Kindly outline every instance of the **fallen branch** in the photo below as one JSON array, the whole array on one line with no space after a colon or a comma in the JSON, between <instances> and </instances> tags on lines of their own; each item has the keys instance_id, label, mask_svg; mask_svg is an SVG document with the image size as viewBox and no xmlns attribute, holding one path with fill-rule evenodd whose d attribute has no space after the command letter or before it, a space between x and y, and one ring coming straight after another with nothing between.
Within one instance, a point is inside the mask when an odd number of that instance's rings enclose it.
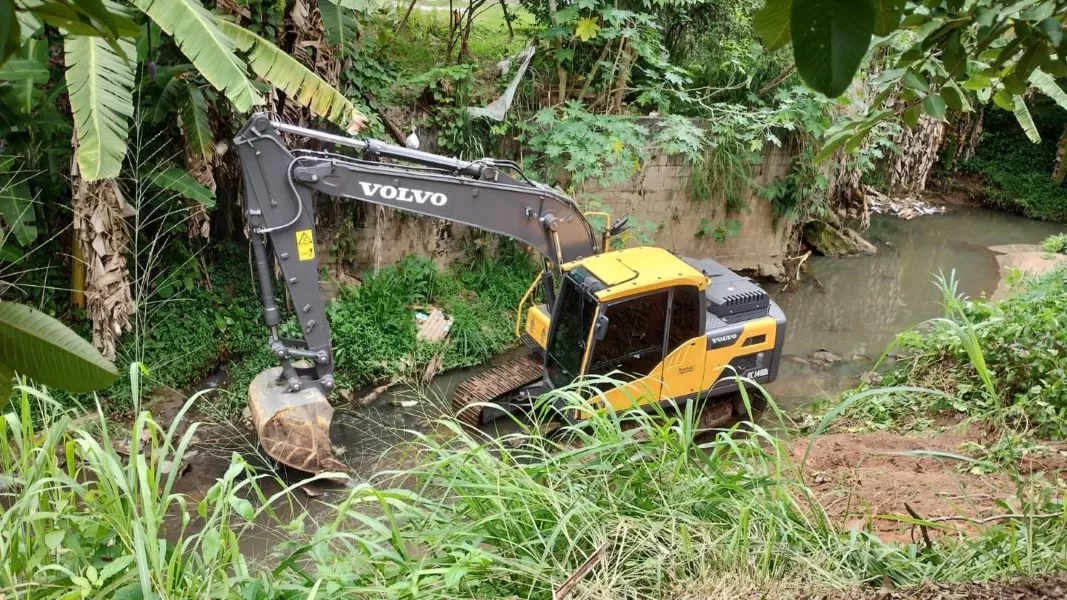
<instances>
[{"instance_id":1,"label":"fallen branch","mask_svg":"<svg viewBox=\"0 0 1067 600\"><path fill-rule=\"evenodd\" d=\"M562 600L566 598L577 584L603 559L608 545L606 540L591 554L587 560L554 591L553 596L553 600Z\"/></svg>"},{"instance_id":2,"label":"fallen branch","mask_svg":"<svg viewBox=\"0 0 1067 600\"><path fill-rule=\"evenodd\" d=\"M930 522L962 521L980 525L1003 520L1022 519L1044 519L1062 517L1067 513L1063 512L1055 513L1027 514L1018 513L998 515L982 518L978 518L959 516L955 516L935 517L924 520Z\"/></svg>"},{"instance_id":3,"label":"fallen branch","mask_svg":"<svg viewBox=\"0 0 1067 600\"><path fill-rule=\"evenodd\" d=\"M920 530L926 549L930 550L933 549L933 545L928 533L926 526L924 524L918 523ZM907 512L915 519L921 521L925 521L906 501L904 505ZM914 529L912 529L912 535L914 535Z\"/></svg>"},{"instance_id":4,"label":"fallen branch","mask_svg":"<svg viewBox=\"0 0 1067 600\"><path fill-rule=\"evenodd\" d=\"M375 388L370 392L355 402L360 406L367 406L375 402L380 396L398 383L400 382L397 378L387 383L379 386Z\"/></svg>"}]
</instances>

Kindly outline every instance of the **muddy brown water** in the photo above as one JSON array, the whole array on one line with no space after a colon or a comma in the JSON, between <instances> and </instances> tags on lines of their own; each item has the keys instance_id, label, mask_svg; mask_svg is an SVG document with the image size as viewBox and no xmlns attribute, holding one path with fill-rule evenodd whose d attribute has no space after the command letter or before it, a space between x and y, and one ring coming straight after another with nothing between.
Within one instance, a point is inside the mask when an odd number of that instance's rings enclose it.
<instances>
[{"instance_id":1,"label":"muddy brown water","mask_svg":"<svg viewBox=\"0 0 1067 600\"><path fill-rule=\"evenodd\" d=\"M768 387L778 403L789 410L815 400L831 398L855 385L858 377L891 345L896 334L941 314L940 294L934 284L935 275L956 270L960 292L972 298L992 295L1000 279L999 267L990 246L1002 244L1038 244L1047 236L1063 231L1063 226L974 207L959 207L942 214L919 217L910 221L875 215L866 236L878 249L877 255L840 258L813 257L808 261L809 277L783 293L777 285L771 291L788 318L784 360L777 380ZM827 368L811 363L811 354L820 350L827 350L843 360Z\"/></svg>"},{"instance_id":2,"label":"muddy brown water","mask_svg":"<svg viewBox=\"0 0 1067 600\"><path fill-rule=\"evenodd\" d=\"M889 345L896 334L940 314L939 293L932 282L937 272L957 271L960 291L972 297L992 294L999 280L999 269L991 245L1020 243L1033 244L1062 229L1056 225L971 207L961 207L944 214L920 217L911 221L875 216L867 236L880 250L876 255L834 259L813 256L808 263L808 274L801 283L783 291L779 285L768 288L789 318L785 354L778 380L767 387L777 402L787 413L815 400L832 398L856 385L858 378ZM357 408L338 405L331 436L342 460L349 464L358 479L368 480L378 473L410 466L418 460L408 443L416 433L432 436L440 433L434 419L444 414L452 392L463 380L487 367L480 367L441 374L424 391L398 387L383 394L373 406ZM268 471L271 463L256 454L251 432L220 426L213 435L216 439L197 448L200 454L188 473L180 479L179 490L198 500L225 470L234 451L244 454L251 464ZM343 490L318 489L313 496L296 492L281 512L284 519L304 514L312 524L319 516L330 514L326 504L342 498ZM261 555L286 535L264 527L244 538L245 551ZM827 351L842 359L830 366L810 359L816 351ZM268 495L281 489L277 482L266 479L262 482ZM298 481L297 474L279 472L281 481ZM516 350L493 361L505 360L521 350Z\"/></svg>"}]
</instances>

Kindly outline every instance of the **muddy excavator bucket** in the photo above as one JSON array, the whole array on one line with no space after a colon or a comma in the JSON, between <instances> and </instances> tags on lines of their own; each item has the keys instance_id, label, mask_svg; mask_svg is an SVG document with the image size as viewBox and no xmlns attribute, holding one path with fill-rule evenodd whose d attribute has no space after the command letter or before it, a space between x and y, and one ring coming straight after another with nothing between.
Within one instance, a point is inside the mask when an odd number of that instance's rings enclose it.
<instances>
[{"instance_id":1,"label":"muddy excavator bucket","mask_svg":"<svg viewBox=\"0 0 1067 600\"><path fill-rule=\"evenodd\" d=\"M268 455L280 463L297 470L316 474L326 472L347 472L348 468L334 456L329 436L333 410L322 391L316 388L310 388L295 392L286 392L284 382L280 381L281 367L276 367L262 372L254 378L249 387L249 406L256 433L263 449Z\"/></svg>"}]
</instances>

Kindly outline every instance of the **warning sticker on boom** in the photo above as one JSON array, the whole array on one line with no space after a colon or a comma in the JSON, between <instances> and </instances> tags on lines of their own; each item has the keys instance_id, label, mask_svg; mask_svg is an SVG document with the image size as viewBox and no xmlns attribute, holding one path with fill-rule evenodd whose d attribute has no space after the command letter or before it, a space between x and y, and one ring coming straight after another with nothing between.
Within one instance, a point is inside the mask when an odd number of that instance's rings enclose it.
<instances>
[{"instance_id":1,"label":"warning sticker on boom","mask_svg":"<svg viewBox=\"0 0 1067 600\"><path fill-rule=\"evenodd\" d=\"M296 232L296 244L299 261L307 261L315 259L315 250L312 230L308 229L306 230L300 230Z\"/></svg>"}]
</instances>

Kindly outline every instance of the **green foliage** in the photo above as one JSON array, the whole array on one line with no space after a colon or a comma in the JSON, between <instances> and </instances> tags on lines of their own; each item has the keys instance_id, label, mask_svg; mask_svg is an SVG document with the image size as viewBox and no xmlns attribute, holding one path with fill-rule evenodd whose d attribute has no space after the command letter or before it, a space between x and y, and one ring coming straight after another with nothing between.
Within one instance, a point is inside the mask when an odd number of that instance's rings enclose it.
<instances>
[{"instance_id":1,"label":"green foliage","mask_svg":"<svg viewBox=\"0 0 1067 600\"><path fill-rule=\"evenodd\" d=\"M95 424L76 426L52 398L34 388L22 388L12 410L0 417L0 467L5 475L0 500L0 559L6 567L0 572L0 587L29 597L54 599L76 597L149 598L253 597L259 579L241 554L239 540L249 535L258 519L283 526L275 511L294 511L289 487L280 483L283 493L269 499L258 483L264 480L235 453L228 467L199 499L179 493L178 476L198 431L198 423L182 423L193 404L205 401L194 395L176 416L172 425L164 425L146 412L138 414L122 434L133 440L128 458L117 453L98 405ZM126 392L140 405L137 365L131 367L131 388Z\"/></svg>"},{"instance_id":2,"label":"green foliage","mask_svg":"<svg viewBox=\"0 0 1067 600\"><path fill-rule=\"evenodd\" d=\"M934 403L912 396L894 397L877 409L878 415L865 406L857 415L861 418L872 418L886 426L914 426L914 417L945 413L992 420L1016 431L1028 431L1041 439L1064 439L1067 435L1067 359L1063 349L1067 341L1064 317L1067 313L1067 275L1061 269L1039 279L1024 282L1013 296L997 304L967 300L955 295L952 280L942 282L947 318L933 320L919 332L899 336L896 345L906 354L885 378L884 383L917 385L946 391L948 396Z\"/></svg>"},{"instance_id":3,"label":"green foliage","mask_svg":"<svg viewBox=\"0 0 1067 600\"><path fill-rule=\"evenodd\" d=\"M42 384L59 388L72 392L86 392L103 388L113 382L118 375L114 365L103 357L92 345L55 319L31 307L11 302L0 302L0 399L6 400L9 396L13 371L29 377Z\"/></svg>"},{"instance_id":4,"label":"green foliage","mask_svg":"<svg viewBox=\"0 0 1067 600\"><path fill-rule=\"evenodd\" d=\"M149 183L164 190L168 190L186 198L193 200L205 208L213 208L215 204L215 193L205 187L186 171L175 167L167 167L147 179Z\"/></svg>"},{"instance_id":5,"label":"green foliage","mask_svg":"<svg viewBox=\"0 0 1067 600\"><path fill-rule=\"evenodd\" d=\"M939 0L923 3L923 10L906 10L903 0L864 1L857 3L841 3L831 0L770 0L760 16L760 32L767 43L781 45L792 39L798 70L811 87L833 96L844 92L871 46L871 53L884 67L872 81L874 98L864 113L833 130L819 158L825 158L842 145L854 150L878 123L903 115L906 124L915 125L921 112L941 120L948 110L967 112L973 110L972 98L979 106L991 103L1012 114L1032 142L1041 140L1025 100L1034 90L1067 108L1067 95L1055 80L1067 74L1067 56L1062 47L1067 20L1067 5L1061 0L1033 0L1018 2L1003 0L980 0L973 2ZM782 29L787 22L792 23L792 37ZM891 96L898 100L893 106L884 105ZM873 11L873 28L868 17Z\"/></svg>"},{"instance_id":6,"label":"green foliage","mask_svg":"<svg viewBox=\"0 0 1067 600\"><path fill-rule=\"evenodd\" d=\"M78 36L97 36L113 43L120 38L137 34L139 26L126 15L111 9L104 0L39 0L17 3L12 0L5 0L0 6L0 65L17 51L24 41L38 30L43 22Z\"/></svg>"},{"instance_id":7,"label":"green foliage","mask_svg":"<svg viewBox=\"0 0 1067 600\"><path fill-rule=\"evenodd\" d=\"M38 228L36 224L36 210L29 183L33 177L25 172L13 169L17 162L15 158L0 156L0 220L3 226L0 235L0 247L8 258L0 260L14 260L21 256L24 249L29 249L38 236Z\"/></svg>"},{"instance_id":8,"label":"green foliage","mask_svg":"<svg viewBox=\"0 0 1067 600\"><path fill-rule=\"evenodd\" d=\"M1067 254L1067 234L1062 233L1050 236L1043 241L1041 245L1042 249L1047 252L1059 254Z\"/></svg>"},{"instance_id":9,"label":"green foliage","mask_svg":"<svg viewBox=\"0 0 1067 600\"><path fill-rule=\"evenodd\" d=\"M870 0L792 0L793 5L790 14L790 35L794 49L794 56L799 74L812 88L832 97L842 94L851 82L867 51L874 28L875 11Z\"/></svg>"},{"instance_id":10,"label":"green foliage","mask_svg":"<svg viewBox=\"0 0 1067 600\"><path fill-rule=\"evenodd\" d=\"M742 223L736 219L728 219L720 221L713 221L705 217L700 220L700 227L695 235L699 239L712 238L718 243L724 243L729 237L733 237L739 234L741 229Z\"/></svg>"},{"instance_id":11,"label":"green foliage","mask_svg":"<svg viewBox=\"0 0 1067 600\"><path fill-rule=\"evenodd\" d=\"M747 589L840 589L848 595L858 587L1000 579L1061 570L1067 537L1062 518L1038 518L1037 513L1061 515L1063 502L1029 489L1013 512L1035 517L997 521L970 537L942 536L932 546L887 542L862 529L843 531L823 510L792 459L791 445L753 422L711 432L699 432L699 413L693 403L672 412L596 413L589 421L545 437L533 426L494 440L469 435L455 421L444 419L433 436L418 435L409 450L420 463L352 485L310 519L296 514L303 504L290 494L313 479L290 486L254 472L237 453L206 493L188 497L177 492L178 468L199 428L194 423L179 435L188 410L203 399L192 398L168 428L142 412L122 434L146 444L132 444L130 459L117 455L102 415L98 432L71 423L46 394L24 387L15 410L0 418L0 465L7 485L0 489L0 586L36 598L61 598L75 592L89 597L242 598L486 598L547 597L594 554L601 557L581 585L623 597L666 597L678 589L697 589L715 578L739 574ZM265 531L279 532L267 558L273 569L258 569L240 551ZM582 411L592 408L572 387L542 398ZM131 395L140 398L134 366ZM32 417L34 407L43 414L43 428ZM268 484L282 489L268 497Z\"/></svg>"},{"instance_id":12,"label":"green foliage","mask_svg":"<svg viewBox=\"0 0 1067 600\"><path fill-rule=\"evenodd\" d=\"M1063 2L1035 0L1016 2L1005 0L981 0L974 2L939 0L923 3L924 10L906 12L904 0L844 2L836 0L769 0L757 20L757 29L768 45L779 48L791 42L799 73L811 87L832 97L843 93L859 68L874 37L906 39L907 49L895 56L891 69L898 72L897 81L908 71L912 77L929 78L933 86L924 86L920 95L911 94L905 99L919 103L928 98L940 98L937 89L950 88L958 98L959 87L977 92L983 103L998 94L997 104L1010 109L1011 98L1021 98L1031 85L1062 95L1048 77L1036 74L1050 70L1057 75L1067 74L1067 57L1062 56L1065 7ZM929 106L937 113L935 100Z\"/></svg>"},{"instance_id":13,"label":"green foliage","mask_svg":"<svg viewBox=\"0 0 1067 600\"><path fill-rule=\"evenodd\" d=\"M435 351L444 351L444 369L452 369L480 364L516 343L513 328L516 308L521 297L536 275L536 269L527 255L513 245L506 243L498 253L471 259L450 272L441 272L426 258L409 255L397 265L383 268L378 274L365 276L362 286L349 289L327 307L333 335L335 361L340 385L354 387L418 374ZM416 341L416 310L427 310L432 306L439 306L454 322L443 348L426 349Z\"/></svg>"},{"instance_id":14,"label":"green foliage","mask_svg":"<svg viewBox=\"0 0 1067 600\"><path fill-rule=\"evenodd\" d=\"M155 78L156 66L147 49L162 36L193 65L180 74L167 68L159 103L153 111L158 116L178 109L188 148L194 156L209 160L212 146L205 98L200 86L204 81L221 92L238 113L263 103L263 96L250 76L249 70L286 93L288 98L307 107L315 115L325 117L342 126L364 119L354 104L310 70L264 38L207 10L199 0L130 0L123 2L108 0L89 0L104 23L111 19L130 23L131 5L147 15L149 22L144 28L120 29L120 36L100 37L96 27L60 27L66 51L66 81L77 139L80 174L89 181L119 177L127 151L127 133L135 111L134 92L139 76L142 84ZM5 68L5 78L18 77L30 83L26 89L48 84L47 59L31 52L47 34L35 31L19 43L18 70ZM50 6L63 4L53 0L39 4ZM156 95L150 86L145 97ZM3 98L6 104L19 98Z\"/></svg>"},{"instance_id":15,"label":"green foliage","mask_svg":"<svg viewBox=\"0 0 1067 600\"><path fill-rule=\"evenodd\" d=\"M986 114L984 134L973 158L962 166L964 170L981 175L986 184L986 201L995 207L1021 213L1029 217L1062 222L1067 221L1067 187L1051 179L1056 152L1055 145L1049 142L1038 144L1031 143L1022 131L1011 122L1011 115L997 111ZM1034 113L1040 116L1040 131L1057 135L1067 123L1061 110L1043 103L1037 103Z\"/></svg>"},{"instance_id":16,"label":"green foliage","mask_svg":"<svg viewBox=\"0 0 1067 600\"><path fill-rule=\"evenodd\" d=\"M577 186L588 180L604 185L621 181L633 175L647 158L648 129L629 118L589 113L578 102L570 102L558 110L546 107L535 115L529 128L529 147L540 156L538 166L544 172L552 173L551 166L558 166L569 174L573 185Z\"/></svg>"},{"instance_id":17,"label":"green foliage","mask_svg":"<svg viewBox=\"0 0 1067 600\"><path fill-rule=\"evenodd\" d=\"M125 154L129 120L134 111L132 90L135 78L134 63L129 59L135 47L127 38L109 45L103 38L69 35L65 37L64 47L67 66L66 80L79 148L78 161L81 175L90 181L118 177Z\"/></svg>"},{"instance_id":18,"label":"green foliage","mask_svg":"<svg viewBox=\"0 0 1067 600\"><path fill-rule=\"evenodd\" d=\"M678 115L669 115L661 120L659 127L653 137L653 144L659 151L671 156L681 156L690 164L697 162L702 156L702 151L708 143L707 134L697 121Z\"/></svg>"}]
</instances>

